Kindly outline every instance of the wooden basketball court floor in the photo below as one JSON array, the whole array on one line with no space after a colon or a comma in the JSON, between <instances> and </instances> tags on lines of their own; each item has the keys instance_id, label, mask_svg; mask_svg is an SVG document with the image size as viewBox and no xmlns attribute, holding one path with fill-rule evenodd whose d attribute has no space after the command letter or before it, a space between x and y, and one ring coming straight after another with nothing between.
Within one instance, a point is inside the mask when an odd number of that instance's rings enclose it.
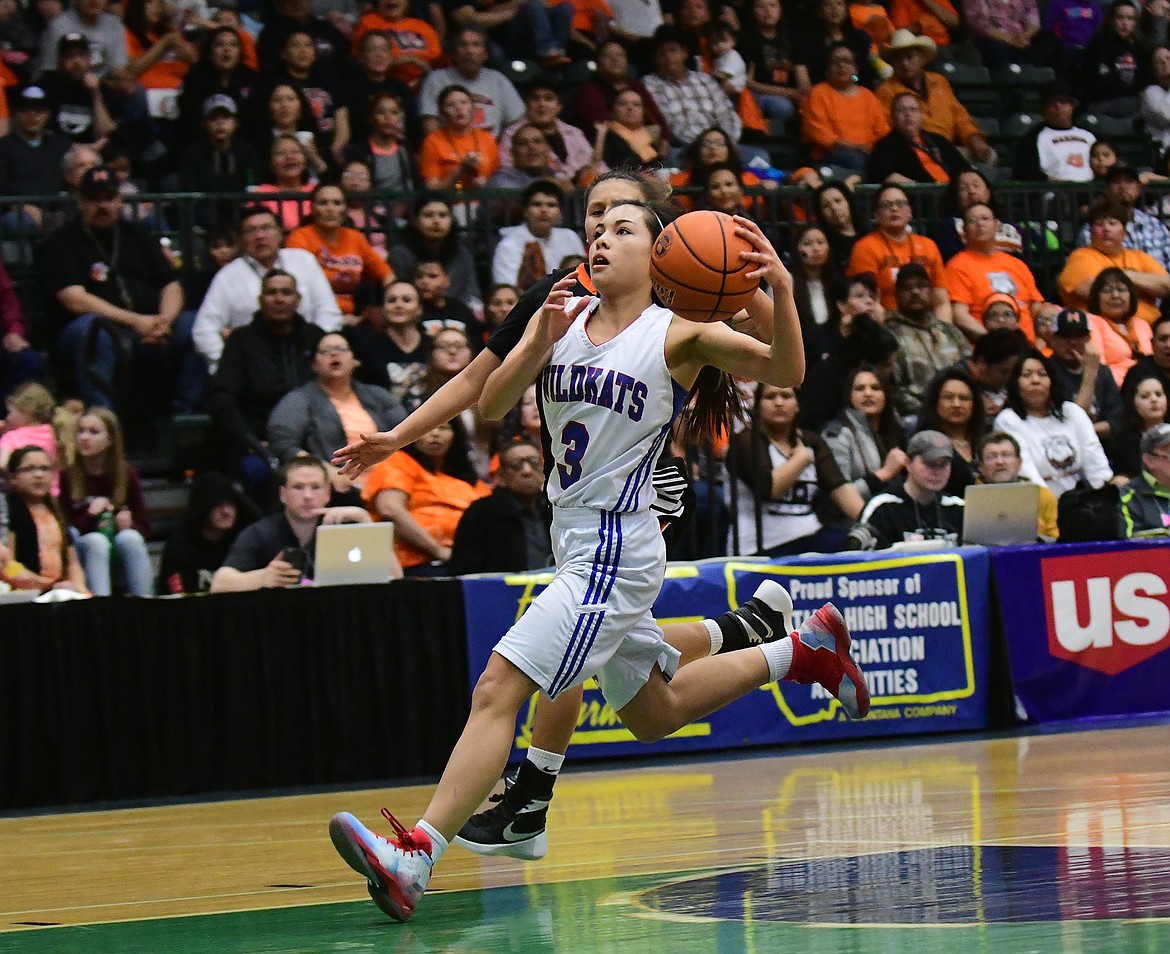
<instances>
[{"instance_id":1,"label":"wooden basketball court floor","mask_svg":"<svg viewBox=\"0 0 1170 954\"><path fill-rule=\"evenodd\" d=\"M409 824L425 804L428 787L328 793L105 811L0 818L0 952L157 954L315 952L707 952L794 952L798 954L892 952L1075 952L1170 952L1170 725L1148 724L1083 731L861 745L717 759L653 760L570 772L561 778L550 812L551 853L541 862L483 859L452 847L410 924L390 923L366 898L364 885L336 856L325 832L329 816L343 808L374 824L384 803Z\"/></svg>"}]
</instances>

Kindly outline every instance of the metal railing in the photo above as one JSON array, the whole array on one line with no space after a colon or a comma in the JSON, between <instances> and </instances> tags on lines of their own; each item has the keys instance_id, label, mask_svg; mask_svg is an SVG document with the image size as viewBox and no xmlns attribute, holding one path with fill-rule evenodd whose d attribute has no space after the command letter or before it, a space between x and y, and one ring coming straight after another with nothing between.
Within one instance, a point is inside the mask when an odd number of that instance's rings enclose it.
<instances>
[{"instance_id":1,"label":"metal railing","mask_svg":"<svg viewBox=\"0 0 1170 954\"><path fill-rule=\"evenodd\" d=\"M1000 218L1018 225L1025 240L1023 255L1044 294L1056 301L1056 279L1076 241L1083 210L1097 194L1098 186L1000 184L995 187L995 203ZM125 197L126 215L169 242L182 278L205 268L207 231L214 224L229 224L243 206L306 199L303 193L273 194L142 193ZM474 253L486 289L492 253L500 228L522 221L518 193L511 190L448 193L465 240ZM788 186L773 190L749 189L753 216L786 251L809 216L811 192L805 188ZM37 280L38 248L46 228L37 235L3 232L3 255L25 305L35 340L39 316L43 313L43 293ZM365 213L364 233L393 245L401 233L413 194L368 193L351 197ZM721 534L719 507L727 474L723 466L706 453L701 478L711 491L708 505L686 533L692 545L700 548ZM914 228L921 234L931 235L951 217L943 187L913 186L907 188L914 206ZM39 206L47 225L63 223L75 213L75 201L68 195L4 199L3 205L10 209L22 203ZM855 223L861 234L872 228L875 185L862 185L855 194ZM1147 209L1163 220L1170 219L1170 182L1148 185L1145 196ZM583 192L565 198L564 223L578 225L584 218ZM735 478L730 481L733 526L735 507L753 505L753 501L735 500ZM728 528L729 547L737 534ZM701 550L695 556L715 555Z\"/></svg>"}]
</instances>

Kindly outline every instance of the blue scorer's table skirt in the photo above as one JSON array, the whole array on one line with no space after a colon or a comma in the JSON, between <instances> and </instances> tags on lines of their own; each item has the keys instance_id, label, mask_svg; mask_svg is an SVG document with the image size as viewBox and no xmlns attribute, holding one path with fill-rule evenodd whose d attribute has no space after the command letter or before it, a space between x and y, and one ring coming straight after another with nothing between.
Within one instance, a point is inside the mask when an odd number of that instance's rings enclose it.
<instances>
[{"instance_id":1,"label":"blue scorer's table skirt","mask_svg":"<svg viewBox=\"0 0 1170 954\"><path fill-rule=\"evenodd\" d=\"M836 555L771 562L735 559L671 565L654 611L660 625L714 617L745 602L765 578L777 578L793 595L796 625L830 599L843 612L854 639L854 654L866 673L874 702L869 718L849 723L838 702L817 687L785 683L769 685L651 745L636 742L590 679L573 741L578 756L614 757L629 753L702 751L793 742L985 728L987 724L988 621L988 551L975 546L945 551ZM463 580L471 684L484 669L494 644L550 580L550 574L469 577ZM512 758L520 758L531 738L536 696L518 717Z\"/></svg>"}]
</instances>

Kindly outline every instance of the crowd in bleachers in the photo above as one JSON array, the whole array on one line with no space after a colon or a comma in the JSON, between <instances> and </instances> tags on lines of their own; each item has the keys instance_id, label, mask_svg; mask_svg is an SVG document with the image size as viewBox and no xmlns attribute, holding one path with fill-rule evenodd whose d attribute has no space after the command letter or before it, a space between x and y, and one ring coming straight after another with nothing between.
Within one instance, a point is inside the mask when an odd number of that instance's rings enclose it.
<instances>
[{"instance_id":1,"label":"crowd in bleachers","mask_svg":"<svg viewBox=\"0 0 1170 954\"><path fill-rule=\"evenodd\" d=\"M411 575L547 565L546 501L531 485L541 451L534 396L498 428L467 411L354 481L328 462L336 447L396 424L467 367L525 290L586 256L576 198L609 169L634 169L675 189L679 205L755 216L791 264L808 371L801 391L744 385L745 425L711 447L674 447L696 489L688 526L673 528L670 552L679 558L837 549L959 533L947 509L970 482L1031 479L1046 490L1037 535L1056 537L1056 497L1119 486L1119 533L1170 528L1170 436L1162 442L1170 380L1170 210L1161 192L1170 156L1170 7L1165 0L858 0L435 0L123 0L0 0L0 395L9 410L0 434L0 577L15 586L142 594L285 584L305 572L277 556L249 567L232 542L254 520L268 543L302 547L320 514L395 522L398 571ZM149 513L124 445L170 414L206 414L207 443L188 511L152 577ZM1008 183L1080 183L1084 199L1013 217L996 198ZM208 195L177 221L168 194ZM1052 277L1034 268L1039 257L1061 262Z\"/></svg>"}]
</instances>

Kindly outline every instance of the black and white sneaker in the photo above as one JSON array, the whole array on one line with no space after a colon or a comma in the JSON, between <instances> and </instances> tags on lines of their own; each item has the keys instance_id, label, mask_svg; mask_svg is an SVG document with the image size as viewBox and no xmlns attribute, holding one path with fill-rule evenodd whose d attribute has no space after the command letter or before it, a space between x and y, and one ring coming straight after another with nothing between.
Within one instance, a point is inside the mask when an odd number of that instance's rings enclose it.
<instances>
[{"instance_id":1,"label":"black and white sneaker","mask_svg":"<svg viewBox=\"0 0 1170 954\"><path fill-rule=\"evenodd\" d=\"M504 794L492 797L497 805L471 817L454 838L455 843L479 855L502 855L523 860L539 860L548 853L548 840L546 831L547 811L555 778L527 761L521 765L515 780L506 777Z\"/></svg>"},{"instance_id":2,"label":"black and white sneaker","mask_svg":"<svg viewBox=\"0 0 1170 954\"><path fill-rule=\"evenodd\" d=\"M765 580L746 603L724 616L734 618L750 646L786 637L794 628L792 617L793 602L787 590L775 580Z\"/></svg>"}]
</instances>

